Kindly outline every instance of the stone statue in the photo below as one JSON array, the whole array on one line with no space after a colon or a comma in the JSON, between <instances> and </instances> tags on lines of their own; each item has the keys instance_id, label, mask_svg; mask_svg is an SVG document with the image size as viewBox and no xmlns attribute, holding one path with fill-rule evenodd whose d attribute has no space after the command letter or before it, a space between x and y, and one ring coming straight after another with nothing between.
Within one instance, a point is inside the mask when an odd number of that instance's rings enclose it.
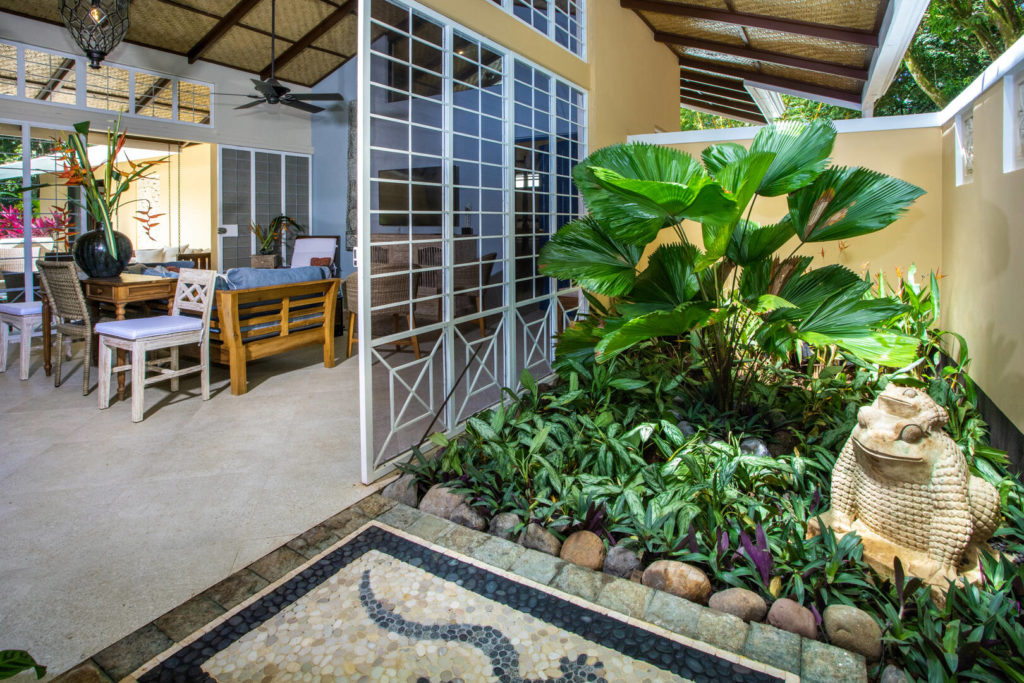
<instances>
[{"instance_id":1,"label":"stone statue","mask_svg":"<svg viewBox=\"0 0 1024 683\"><path fill-rule=\"evenodd\" d=\"M881 544L888 569L892 567L892 556L899 556L910 571L936 585L944 585L944 579L956 579L966 556L976 565L977 549L999 528L999 494L993 486L969 473L966 459L957 445L941 428L949 421L946 411L921 390L890 384L871 405L860 408L857 423L834 468L831 488L832 510L826 523L839 533L854 530L863 536L866 557ZM872 544L873 534L883 542Z\"/></svg>"}]
</instances>

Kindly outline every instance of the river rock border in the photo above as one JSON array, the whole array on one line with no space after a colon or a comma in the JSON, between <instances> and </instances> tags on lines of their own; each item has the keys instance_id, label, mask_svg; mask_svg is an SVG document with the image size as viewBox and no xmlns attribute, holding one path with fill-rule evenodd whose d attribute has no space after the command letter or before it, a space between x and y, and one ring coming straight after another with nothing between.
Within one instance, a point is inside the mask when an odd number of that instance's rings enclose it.
<instances>
[{"instance_id":1,"label":"river rock border","mask_svg":"<svg viewBox=\"0 0 1024 683\"><path fill-rule=\"evenodd\" d=\"M382 494L392 506L377 517L382 522L505 570L710 645L795 674L806 682L867 682L867 665L863 654L818 641L817 622L811 611L790 600L776 600L770 608L759 595L742 589L728 589L712 594L709 579L697 566L669 560L657 561L641 572L639 558L625 549L614 549L609 553L597 535L585 530L570 535L564 542L535 522L510 528L508 512L488 521L475 510L467 515L468 501L439 483L419 498L414 477L406 473L383 489Z\"/></svg>"}]
</instances>

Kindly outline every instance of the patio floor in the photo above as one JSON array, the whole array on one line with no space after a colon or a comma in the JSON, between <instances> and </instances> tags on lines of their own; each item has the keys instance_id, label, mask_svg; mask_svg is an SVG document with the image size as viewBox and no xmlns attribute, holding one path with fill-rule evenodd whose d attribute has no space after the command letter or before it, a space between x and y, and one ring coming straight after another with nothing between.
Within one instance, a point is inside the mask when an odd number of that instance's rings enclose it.
<instances>
[{"instance_id":1,"label":"patio floor","mask_svg":"<svg viewBox=\"0 0 1024 683\"><path fill-rule=\"evenodd\" d=\"M318 348L295 352L250 365L250 393L232 397L225 368L213 368L211 401L200 400L197 377L182 380L182 392L169 393L167 382L146 388L146 420L133 425L128 400L99 412L95 390L82 397L80 351L64 368L70 375L58 390L45 375L36 352L29 381L18 381L16 360L0 378L0 518L6 550L0 558L0 591L5 603L0 615L1 648L27 649L54 674L68 669L374 491L359 484L358 372L355 359L325 370Z\"/></svg>"}]
</instances>

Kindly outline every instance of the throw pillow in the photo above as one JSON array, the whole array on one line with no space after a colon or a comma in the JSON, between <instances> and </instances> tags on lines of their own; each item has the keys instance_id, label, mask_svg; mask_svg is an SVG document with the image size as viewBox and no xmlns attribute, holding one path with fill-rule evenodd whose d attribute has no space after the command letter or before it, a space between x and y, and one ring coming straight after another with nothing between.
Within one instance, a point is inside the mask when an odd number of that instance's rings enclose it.
<instances>
[{"instance_id":1,"label":"throw pillow","mask_svg":"<svg viewBox=\"0 0 1024 683\"><path fill-rule=\"evenodd\" d=\"M310 265L313 266L329 267L333 260L329 257L314 257L310 259Z\"/></svg>"}]
</instances>

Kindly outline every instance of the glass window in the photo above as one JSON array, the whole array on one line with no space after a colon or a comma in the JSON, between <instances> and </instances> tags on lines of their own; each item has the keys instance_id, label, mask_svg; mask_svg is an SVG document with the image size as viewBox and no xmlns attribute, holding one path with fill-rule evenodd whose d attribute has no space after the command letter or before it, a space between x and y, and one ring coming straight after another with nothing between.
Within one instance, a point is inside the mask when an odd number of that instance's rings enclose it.
<instances>
[{"instance_id":1,"label":"glass window","mask_svg":"<svg viewBox=\"0 0 1024 683\"><path fill-rule=\"evenodd\" d=\"M25 79L26 97L65 104L76 104L76 83L75 60L71 58L31 49L25 49Z\"/></svg>"},{"instance_id":2,"label":"glass window","mask_svg":"<svg viewBox=\"0 0 1024 683\"><path fill-rule=\"evenodd\" d=\"M13 45L5 43L0 43L0 95L17 96L17 47Z\"/></svg>"},{"instance_id":3,"label":"glass window","mask_svg":"<svg viewBox=\"0 0 1024 683\"><path fill-rule=\"evenodd\" d=\"M497 5L547 36L556 43L578 56L583 56L585 52L585 0L491 0Z\"/></svg>"},{"instance_id":4,"label":"glass window","mask_svg":"<svg viewBox=\"0 0 1024 683\"><path fill-rule=\"evenodd\" d=\"M87 108L169 120L176 120L182 122L210 125L212 91L209 85L179 80L173 76L149 73L132 68L105 64L98 69L87 69L83 94L76 67L80 65L74 56L0 41L0 96L20 97L35 102L47 102L66 105L83 105ZM23 91L19 91L19 75L24 79Z\"/></svg>"}]
</instances>

